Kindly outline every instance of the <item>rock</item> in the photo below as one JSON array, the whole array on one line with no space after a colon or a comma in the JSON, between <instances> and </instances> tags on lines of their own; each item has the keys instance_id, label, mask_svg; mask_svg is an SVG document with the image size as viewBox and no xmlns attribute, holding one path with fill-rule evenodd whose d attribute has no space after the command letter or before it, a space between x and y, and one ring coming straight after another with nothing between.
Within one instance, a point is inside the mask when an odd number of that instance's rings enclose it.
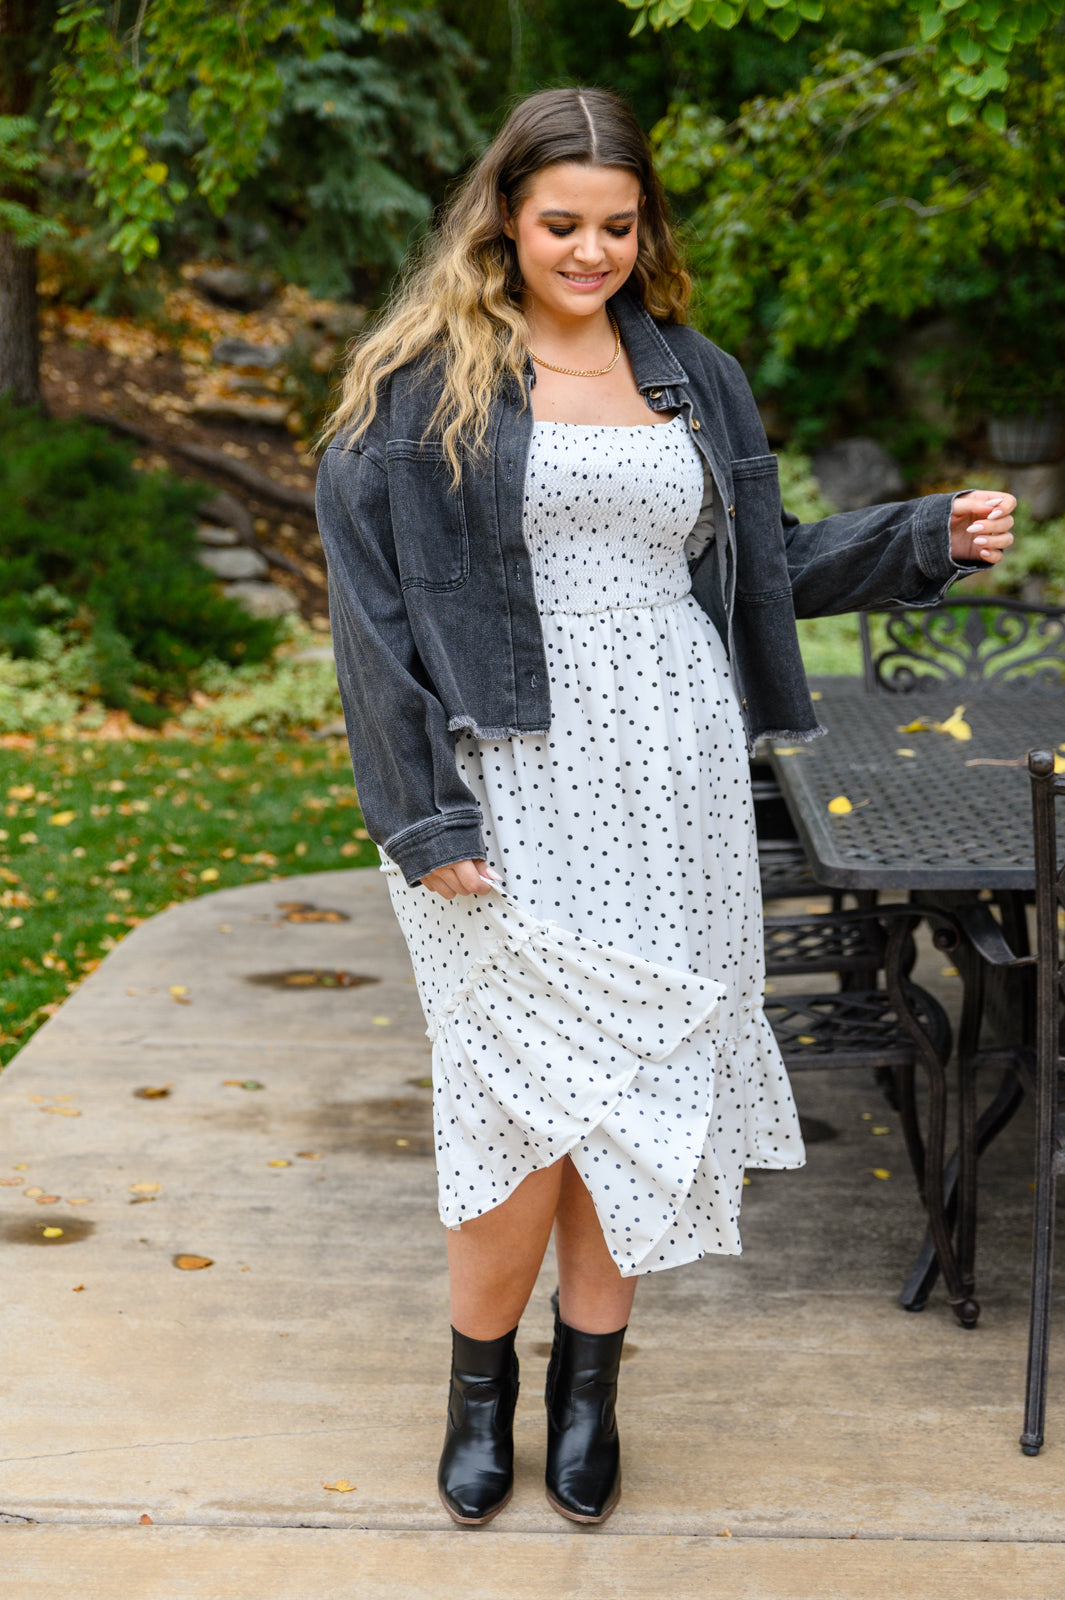
<instances>
[{"instance_id":1,"label":"rock","mask_svg":"<svg viewBox=\"0 0 1065 1600\"><path fill-rule=\"evenodd\" d=\"M193 286L208 299L218 304L239 310L259 310L273 297L275 290L273 282L239 267L224 266L202 269L193 280Z\"/></svg>"},{"instance_id":2,"label":"rock","mask_svg":"<svg viewBox=\"0 0 1065 1600\"><path fill-rule=\"evenodd\" d=\"M190 415L209 421L277 427L285 427L291 405L283 401L259 401L238 396L216 395L211 394L195 399L190 406Z\"/></svg>"},{"instance_id":3,"label":"rock","mask_svg":"<svg viewBox=\"0 0 1065 1600\"><path fill-rule=\"evenodd\" d=\"M1008 474L1009 491L1019 500L1027 503L1033 517L1038 521L1045 521L1065 513L1065 462L1055 462L1011 468Z\"/></svg>"},{"instance_id":4,"label":"rock","mask_svg":"<svg viewBox=\"0 0 1065 1600\"><path fill-rule=\"evenodd\" d=\"M254 344L238 338L223 338L213 346L210 358L217 363L242 369L269 370L281 364L283 359L282 352L278 347Z\"/></svg>"},{"instance_id":5,"label":"rock","mask_svg":"<svg viewBox=\"0 0 1065 1600\"><path fill-rule=\"evenodd\" d=\"M253 616L260 618L278 617L298 612L299 603L294 595L274 584L262 582L246 581L227 583L224 591L227 597L235 600Z\"/></svg>"},{"instance_id":6,"label":"rock","mask_svg":"<svg viewBox=\"0 0 1065 1600\"><path fill-rule=\"evenodd\" d=\"M899 498L903 494L904 484L900 470L890 455L875 441L863 438L839 441L820 450L812 458L812 470L824 495L841 511L854 510Z\"/></svg>"},{"instance_id":7,"label":"rock","mask_svg":"<svg viewBox=\"0 0 1065 1600\"><path fill-rule=\"evenodd\" d=\"M310 316L311 326L323 330L336 339L347 339L362 330L368 315L367 307L345 303L338 303L333 305L319 308Z\"/></svg>"},{"instance_id":8,"label":"rock","mask_svg":"<svg viewBox=\"0 0 1065 1600\"><path fill-rule=\"evenodd\" d=\"M233 530L246 542L254 542L254 526L251 514L243 504L227 491L220 491L203 504L200 509L202 515L211 522Z\"/></svg>"},{"instance_id":9,"label":"rock","mask_svg":"<svg viewBox=\"0 0 1065 1600\"><path fill-rule=\"evenodd\" d=\"M197 529L197 537L200 544L213 547L230 547L240 544L239 535L231 528L218 526L211 523L201 523Z\"/></svg>"},{"instance_id":10,"label":"rock","mask_svg":"<svg viewBox=\"0 0 1065 1600\"><path fill-rule=\"evenodd\" d=\"M264 578L269 571L268 563L257 551L244 546L234 548L202 549L197 558L219 578L227 581L257 579Z\"/></svg>"}]
</instances>

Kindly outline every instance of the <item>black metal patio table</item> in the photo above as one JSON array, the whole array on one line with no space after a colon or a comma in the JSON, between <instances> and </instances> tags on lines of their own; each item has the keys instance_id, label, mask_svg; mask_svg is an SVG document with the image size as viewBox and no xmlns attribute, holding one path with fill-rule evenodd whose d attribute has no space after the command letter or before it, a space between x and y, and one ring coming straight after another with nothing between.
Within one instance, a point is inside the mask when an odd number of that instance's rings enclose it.
<instances>
[{"instance_id":1,"label":"black metal patio table","mask_svg":"<svg viewBox=\"0 0 1065 1600\"><path fill-rule=\"evenodd\" d=\"M904 928L890 941L885 976L897 1014L916 1044L930 1084L926 1137L922 1138L913 1115L903 1125L927 1217L930 1240L899 1297L906 1309L921 1309L938 1266L959 1322L974 1327L979 1313L974 1278L977 1155L1012 1116L1022 1096L1015 1072L1007 1071L993 1101L977 1116L974 1062L980 1046L985 1004L983 963L970 957L950 932L950 907L985 890L993 892L1013 915L1013 937L1024 937L1020 894L1035 884L1026 753L1031 747L1058 748L1065 739L1065 694L966 688L964 708L953 722L963 696L956 688L910 695L868 693L858 679L819 679L813 684L818 712L829 737L799 746L778 742L770 747L770 760L816 879L827 887L860 891L907 890L913 903L911 928L943 911L936 942L951 950L964 986L958 1044L959 1140L956 1155L946 1162L947 1076L905 1000L899 967L907 945ZM1023 1031L1028 1026L1021 988L996 996L999 1026Z\"/></svg>"}]
</instances>

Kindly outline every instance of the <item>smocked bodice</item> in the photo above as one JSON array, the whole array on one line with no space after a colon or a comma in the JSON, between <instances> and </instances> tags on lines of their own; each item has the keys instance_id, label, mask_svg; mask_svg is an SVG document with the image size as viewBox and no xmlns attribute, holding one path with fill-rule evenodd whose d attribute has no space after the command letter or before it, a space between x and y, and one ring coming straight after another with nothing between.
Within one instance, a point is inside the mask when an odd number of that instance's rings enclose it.
<instances>
[{"instance_id":1,"label":"smocked bodice","mask_svg":"<svg viewBox=\"0 0 1065 1600\"><path fill-rule=\"evenodd\" d=\"M615 427L536 422L526 477L523 530L531 556L537 602L541 613L585 613L669 603L683 598L691 589L683 545L699 514L703 491L703 463L679 416L669 423Z\"/></svg>"}]
</instances>

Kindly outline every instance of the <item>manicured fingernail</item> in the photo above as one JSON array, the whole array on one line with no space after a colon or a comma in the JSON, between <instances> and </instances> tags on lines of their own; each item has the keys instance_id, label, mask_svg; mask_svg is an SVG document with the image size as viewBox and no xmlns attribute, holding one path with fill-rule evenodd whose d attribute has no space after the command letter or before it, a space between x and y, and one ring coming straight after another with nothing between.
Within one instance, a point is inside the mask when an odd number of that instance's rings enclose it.
<instances>
[{"instance_id":1,"label":"manicured fingernail","mask_svg":"<svg viewBox=\"0 0 1065 1600\"><path fill-rule=\"evenodd\" d=\"M971 525L970 530L971 533L975 533L985 528L985 523L979 522Z\"/></svg>"},{"instance_id":2,"label":"manicured fingernail","mask_svg":"<svg viewBox=\"0 0 1065 1600\"><path fill-rule=\"evenodd\" d=\"M979 546L984 546L988 544L988 539L985 537L978 537L974 542Z\"/></svg>"}]
</instances>

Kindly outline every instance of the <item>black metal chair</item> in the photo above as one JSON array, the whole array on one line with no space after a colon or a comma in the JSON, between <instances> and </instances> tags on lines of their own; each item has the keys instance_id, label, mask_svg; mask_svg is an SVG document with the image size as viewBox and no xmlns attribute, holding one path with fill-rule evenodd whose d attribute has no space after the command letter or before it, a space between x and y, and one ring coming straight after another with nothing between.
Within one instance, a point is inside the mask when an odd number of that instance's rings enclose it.
<instances>
[{"instance_id":1,"label":"black metal chair","mask_svg":"<svg viewBox=\"0 0 1065 1600\"><path fill-rule=\"evenodd\" d=\"M766 975L795 976L836 975L841 988L767 994L765 1010L789 1072L870 1068L898 1113L909 1157L928 1222L929 1252L910 1276L900 1298L906 1309L921 1310L935 1277L941 1271L954 1313L963 1327L975 1327L979 1313L969 1273L964 1273L953 1243L954 1178L945 1167L949 1064L953 1030L937 999L911 980L916 951L913 936L918 924L926 920L935 927L941 949L954 949L961 938L951 913L934 906L898 902L865 909L771 919L766 924ZM922 1135L916 1093L916 1067L922 1067L928 1086L927 1139Z\"/></svg>"},{"instance_id":2,"label":"black metal chair","mask_svg":"<svg viewBox=\"0 0 1065 1600\"><path fill-rule=\"evenodd\" d=\"M859 621L865 688L871 692L910 694L971 686L1016 692L1061 692L1065 684L1065 609L1001 597L976 595L953 598L930 608L897 607L860 614ZM874 643L869 617L877 618L884 638Z\"/></svg>"},{"instance_id":3,"label":"black metal chair","mask_svg":"<svg viewBox=\"0 0 1065 1600\"><path fill-rule=\"evenodd\" d=\"M1046 750L1029 752L1028 764L1032 793L1035 865L1036 954L1016 953L985 904L958 907L955 916L976 955L992 970L1035 968L1035 1026L1033 1040L1017 1039L1012 1052L977 1050L962 1070L970 1079L977 1064L1010 1055L1023 1085L1033 1096L1036 1118L1034 1209L1027 1380L1024 1426L1020 1442L1023 1453L1036 1456L1044 1440L1054 1236L1056 1180L1065 1169L1065 958L1062 923L1065 912L1065 863L1058 843L1056 807L1065 797L1065 774L1056 773L1054 755ZM975 1168L976 1150L968 1152L969 1163Z\"/></svg>"}]
</instances>

